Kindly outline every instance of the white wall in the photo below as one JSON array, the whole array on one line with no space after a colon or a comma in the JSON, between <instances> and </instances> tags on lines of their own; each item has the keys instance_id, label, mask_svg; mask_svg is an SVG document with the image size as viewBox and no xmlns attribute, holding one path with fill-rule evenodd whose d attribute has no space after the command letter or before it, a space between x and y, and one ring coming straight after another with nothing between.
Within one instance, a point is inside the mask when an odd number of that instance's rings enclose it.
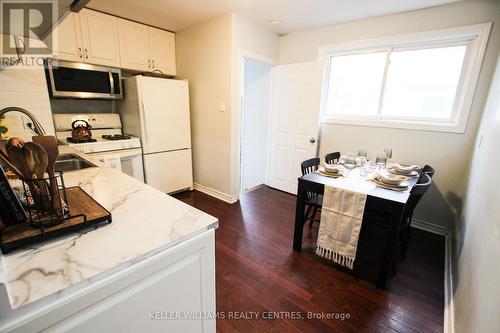
<instances>
[{"instance_id":1,"label":"white wall","mask_svg":"<svg viewBox=\"0 0 500 333\"><path fill-rule=\"evenodd\" d=\"M467 128L464 134L447 133L327 124L322 126L320 157L331 151L356 151L359 146L366 146L371 156L385 147L393 147L393 160L408 163L429 164L436 168L435 183L414 213L416 219L443 226L449 226L461 212L465 184L463 183L479 122L487 94L500 44L500 1L492 0L471 0L443 6L378 17L291 33L280 38L279 43L279 63L283 64L318 60L318 46L337 43L445 28L488 22L494 22Z\"/></svg>"},{"instance_id":2,"label":"white wall","mask_svg":"<svg viewBox=\"0 0 500 333\"><path fill-rule=\"evenodd\" d=\"M229 14L193 26L176 34L176 45L177 77L188 79L190 83L190 100L193 155L193 174L195 184L200 184L213 190L226 194L230 193L231 181L230 177L231 119L231 15ZM220 111L221 102L227 107L224 113Z\"/></svg>"},{"instance_id":3,"label":"white wall","mask_svg":"<svg viewBox=\"0 0 500 333\"><path fill-rule=\"evenodd\" d=\"M264 27L238 14L231 13L232 23L231 72L231 98L232 110L231 121L231 196L237 196L240 191L240 167L239 163L240 149L240 141L241 93L241 61L242 57L247 57L264 62L273 64L277 62L278 52L278 35Z\"/></svg>"},{"instance_id":4,"label":"white wall","mask_svg":"<svg viewBox=\"0 0 500 333\"><path fill-rule=\"evenodd\" d=\"M176 33L177 77L190 80L190 93L193 151L193 167L195 183L218 193L219 197L232 202L239 196L239 159L240 139L239 135L240 105L240 60L242 55L260 57L273 61L277 60L278 36L253 22L234 13L230 13L191 27ZM221 104L225 105L225 112L220 112Z\"/></svg>"},{"instance_id":5,"label":"white wall","mask_svg":"<svg viewBox=\"0 0 500 333\"><path fill-rule=\"evenodd\" d=\"M499 260L500 248L500 179L497 175L500 169L500 57L499 57L494 81L491 87L475 146L462 219L458 231L458 239L456 252L457 260L457 269L453 278L455 292L454 303L455 311L454 315L456 332L498 332L500 325L500 286L499 282L500 270Z\"/></svg>"},{"instance_id":6,"label":"white wall","mask_svg":"<svg viewBox=\"0 0 500 333\"><path fill-rule=\"evenodd\" d=\"M54 134L54 130L48 92L44 71L42 67L25 67L19 65L0 70L0 109L10 106L15 106L23 108L31 112L40 122L48 134ZM30 133L24 129L22 118L19 113L7 113L6 119L10 137L20 137L31 140L31 135L25 136Z\"/></svg>"},{"instance_id":7,"label":"white wall","mask_svg":"<svg viewBox=\"0 0 500 333\"><path fill-rule=\"evenodd\" d=\"M242 115L242 150L241 189L249 189L259 185L267 183L266 173L267 161L268 132L269 118L270 96L271 65L247 58L244 59L244 68L243 106Z\"/></svg>"}]
</instances>

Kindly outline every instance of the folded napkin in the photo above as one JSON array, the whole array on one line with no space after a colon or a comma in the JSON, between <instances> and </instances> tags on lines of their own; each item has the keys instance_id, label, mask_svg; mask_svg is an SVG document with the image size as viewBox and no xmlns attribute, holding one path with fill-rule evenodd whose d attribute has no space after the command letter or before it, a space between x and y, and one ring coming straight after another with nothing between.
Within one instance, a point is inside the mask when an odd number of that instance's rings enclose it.
<instances>
[{"instance_id":1,"label":"folded napkin","mask_svg":"<svg viewBox=\"0 0 500 333\"><path fill-rule=\"evenodd\" d=\"M366 202L368 187L361 192L353 191L343 188L326 185L324 193L322 206L321 221L318 234L316 254L343 266L352 269L355 261L358 241Z\"/></svg>"},{"instance_id":2,"label":"folded napkin","mask_svg":"<svg viewBox=\"0 0 500 333\"><path fill-rule=\"evenodd\" d=\"M321 166L323 167L326 172L333 173L341 173L345 172L345 167L339 164L328 164L324 162L321 162Z\"/></svg>"},{"instance_id":3,"label":"folded napkin","mask_svg":"<svg viewBox=\"0 0 500 333\"><path fill-rule=\"evenodd\" d=\"M394 185L398 185L402 182L408 179L407 177L400 175L390 176L392 175L387 175L380 173L376 172L372 177L372 179L388 184Z\"/></svg>"},{"instance_id":4,"label":"folded napkin","mask_svg":"<svg viewBox=\"0 0 500 333\"><path fill-rule=\"evenodd\" d=\"M421 168L417 165L415 165L405 166L394 162L393 167L396 171L405 172L409 172L420 169Z\"/></svg>"}]
</instances>

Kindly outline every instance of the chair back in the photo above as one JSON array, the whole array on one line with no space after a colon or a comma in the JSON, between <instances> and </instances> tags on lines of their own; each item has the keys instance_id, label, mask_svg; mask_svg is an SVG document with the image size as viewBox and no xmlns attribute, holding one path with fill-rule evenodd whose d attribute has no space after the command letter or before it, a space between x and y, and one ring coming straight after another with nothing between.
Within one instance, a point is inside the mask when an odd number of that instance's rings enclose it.
<instances>
[{"instance_id":1,"label":"chair back","mask_svg":"<svg viewBox=\"0 0 500 333\"><path fill-rule=\"evenodd\" d=\"M339 160L341 155L340 152L333 152L325 155L325 160L327 164L331 164L338 163Z\"/></svg>"},{"instance_id":2,"label":"chair back","mask_svg":"<svg viewBox=\"0 0 500 333\"><path fill-rule=\"evenodd\" d=\"M427 174L422 172L417 182L411 190L409 199L405 208L406 212L405 216L412 216L415 208L423 196L428 190L432 183L432 178Z\"/></svg>"},{"instance_id":3,"label":"chair back","mask_svg":"<svg viewBox=\"0 0 500 333\"><path fill-rule=\"evenodd\" d=\"M432 178L435 172L434 168L429 165L425 165L423 169L422 168L422 173L424 173L428 175L429 175L430 178Z\"/></svg>"},{"instance_id":4,"label":"chair back","mask_svg":"<svg viewBox=\"0 0 500 333\"><path fill-rule=\"evenodd\" d=\"M312 158L307 160L306 160L301 163L301 168L302 174L303 176L317 170L318 167L320 163L320 159L318 158Z\"/></svg>"}]
</instances>

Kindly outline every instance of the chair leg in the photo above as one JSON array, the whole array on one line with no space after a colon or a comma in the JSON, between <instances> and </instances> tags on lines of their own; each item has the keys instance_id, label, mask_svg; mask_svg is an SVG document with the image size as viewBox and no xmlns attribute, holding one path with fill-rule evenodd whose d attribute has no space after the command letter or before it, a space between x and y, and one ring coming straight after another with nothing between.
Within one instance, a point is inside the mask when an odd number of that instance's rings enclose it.
<instances>
[{"instance_id":1,"label":"chair leg","mask_svg":"<svg viewBox=\"0 0 500 333\"><path fill-rule=\"evenodd\" d=\"M306 221L310 219L310 211L311 213L312 206L307 206L307 207L304 217L304 225L308 222Z\"/></svg>"},{"instance_id":2,"label":"chair leg","mask_svg":"<svg viewBox=\"0 0 500 333\"><path fill-rule=\"evenodd\" d=\"M313 212L311 216L310 222L310 226L312 226L314 221L315 220L318 208L316 207L314 207L313 210Z\"/></svg>"}]
</instances>

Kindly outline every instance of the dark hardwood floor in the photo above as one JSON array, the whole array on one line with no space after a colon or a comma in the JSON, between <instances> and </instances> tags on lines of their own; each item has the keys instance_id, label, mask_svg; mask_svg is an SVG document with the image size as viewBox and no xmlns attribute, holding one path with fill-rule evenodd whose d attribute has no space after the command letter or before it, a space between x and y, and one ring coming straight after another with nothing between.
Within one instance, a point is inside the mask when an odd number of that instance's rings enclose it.
<instances>
[{"instance_id":1,"label":"dark hardwood floor","mask_svg":"<svg viewBox=\"0 0 500 333\"><path fill-rule=\"evenodd\" d=\"M218 218L220 222L216 235L217 310L220 311L217 327L217 332L441 332L443 328L443 311L444 237L414 229L407 258L399 264L397 274L391 278L385 291L379 290L373 285L335 268L333 264L314 255L318 225L305 226L302 253L292 251L295 201L294 196L268 188L262 188L244 195L239 202L231 205L196 191L177 194L175 197ZM350 319L307 319L307 312L321 314L334 313L349 314ZM254 319L237 318L243 316ZM303 317L298 319L291 315Z\"/></svg>"}]
</instances>

